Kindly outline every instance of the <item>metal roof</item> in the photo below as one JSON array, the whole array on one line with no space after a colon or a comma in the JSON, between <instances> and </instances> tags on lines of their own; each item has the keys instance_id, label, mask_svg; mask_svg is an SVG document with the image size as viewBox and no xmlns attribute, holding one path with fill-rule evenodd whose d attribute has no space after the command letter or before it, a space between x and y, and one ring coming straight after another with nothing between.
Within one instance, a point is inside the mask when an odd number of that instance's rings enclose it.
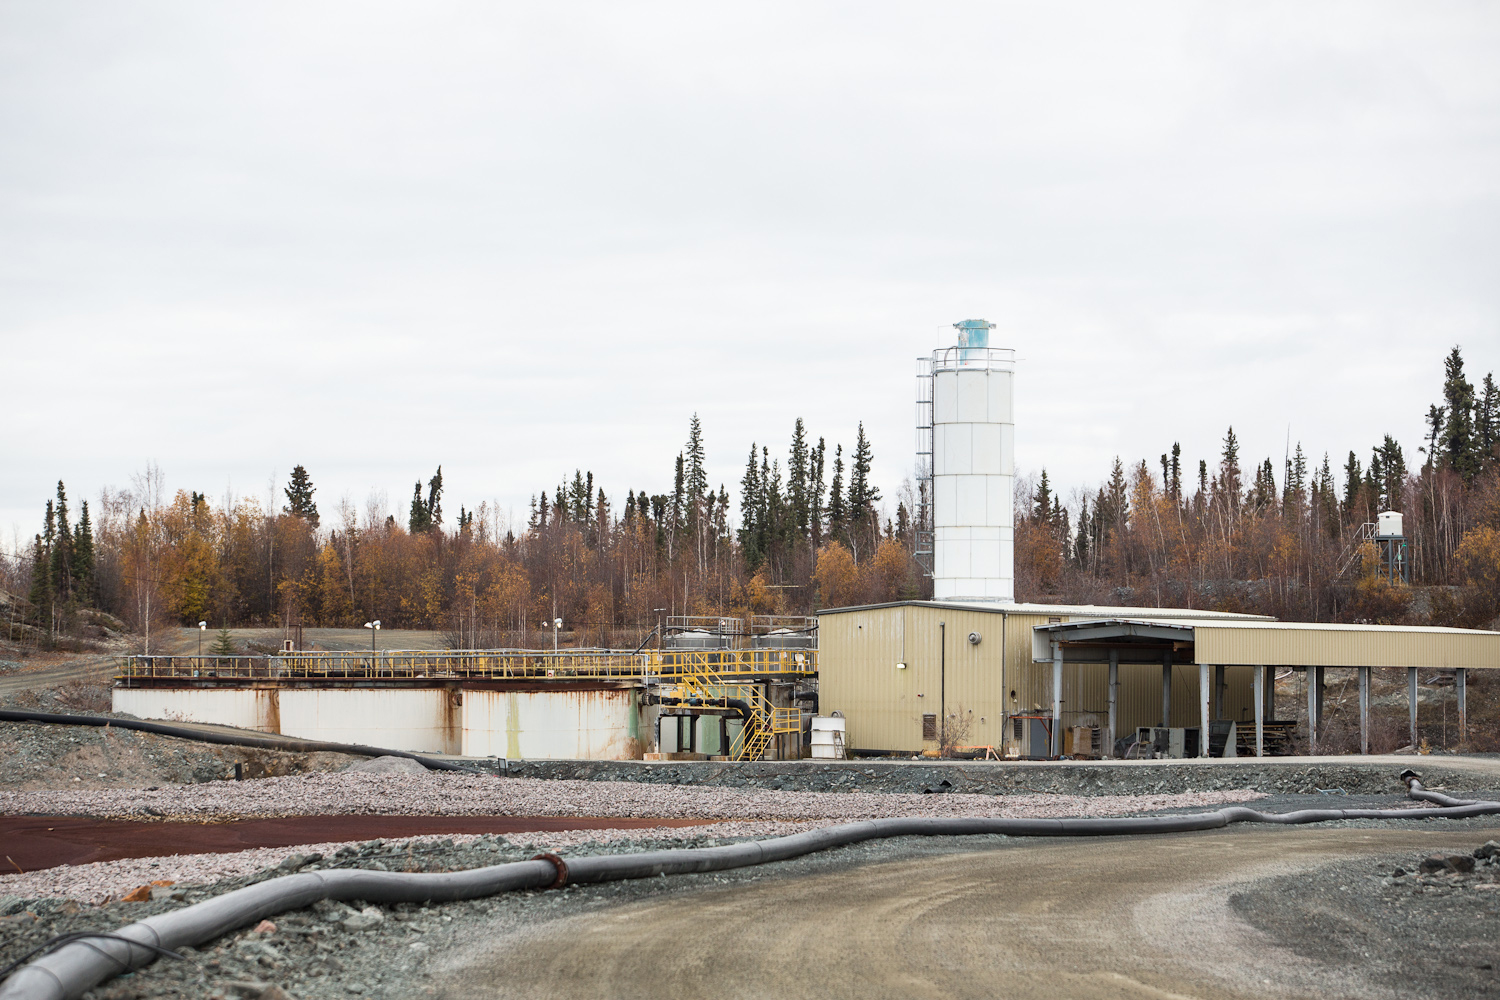
<instances>
[{"instance_id":1,"label":"metal roof","mask_svg":"<svg viewBox=\"0 0 1500 1000\"><path fill-rule=\"evenodd\" d=\"M1191 620L1206 619L1229 621L1247 621L1274 622L1274 618L1267 616L1193 609L1081 605L1062 605L951 600L947 601L900 601L816 610L818 616L900 607L942 608L1003 614L1061 616L1100 618L1122 618L1134 616Z\"/></svg>"}]
</instances>

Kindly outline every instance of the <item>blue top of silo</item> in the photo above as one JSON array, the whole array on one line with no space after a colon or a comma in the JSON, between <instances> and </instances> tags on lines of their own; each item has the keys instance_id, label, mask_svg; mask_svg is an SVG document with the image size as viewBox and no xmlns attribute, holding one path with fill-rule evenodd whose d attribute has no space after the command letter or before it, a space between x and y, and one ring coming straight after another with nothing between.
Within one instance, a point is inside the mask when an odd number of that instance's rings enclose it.
<instances>
[{"instance_id":1,"label":"blue top of silo","mask_svg":"<svg viewBox=\"0 0 1500 1000\"><path fill-rule=\"evenodd\" d=\"M987 347L989 331L995 328L995 324L982 319L968 319L954 324L955 328L959 330L959 345L968 347L979 348Z\"/></svg>"}]
</instances>

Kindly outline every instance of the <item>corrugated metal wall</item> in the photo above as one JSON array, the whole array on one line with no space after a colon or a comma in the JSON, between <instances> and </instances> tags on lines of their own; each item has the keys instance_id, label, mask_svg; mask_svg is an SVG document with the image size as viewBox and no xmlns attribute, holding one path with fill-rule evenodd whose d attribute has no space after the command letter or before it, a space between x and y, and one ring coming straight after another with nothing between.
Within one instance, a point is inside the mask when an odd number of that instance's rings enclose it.
<instances>
[{"instance_id":1,"label":"corrugated metal wall","mask_svg":"<svg viewBox=\"0 0 1500 1000\"><path fill-rule=\"evenodd\" d=\"M1445 630L1324 629L1287 627L1231 628L1195 623L1197 659L1206 663L1303 665L1341 667L1416 667L1424 669L1500 668L1500 633Z\"/></svg>"}]
</instances>

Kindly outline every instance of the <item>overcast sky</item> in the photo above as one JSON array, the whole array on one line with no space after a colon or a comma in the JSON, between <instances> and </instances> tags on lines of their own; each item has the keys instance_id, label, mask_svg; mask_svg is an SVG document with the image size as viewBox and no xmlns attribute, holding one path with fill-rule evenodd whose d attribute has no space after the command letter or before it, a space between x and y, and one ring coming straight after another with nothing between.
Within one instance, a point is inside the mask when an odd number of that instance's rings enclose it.
<instances>
[{"instance_id":1,"label":"overcast sky","mask_svg":"<svg viewBox=\"0 0 1500 1000\"><path fill-rule=\"evenodd\" d=\"M311 470L323 510L382 489L403 521L413 481L443 464L448 516L488 498L524 514L528 496L584 467L620 502L629 488L666 491L693 412L703 420L713 481L736 489L752 439L784 456L794 419L847 448L863 419L888 499L913 465L913 358L952 341L951 323L972 316L997 322L993 343L1018 349L1017 449L1022 470L1046 468L1064 490L1100 482L1113 455L1154 460L1177 439L1194 467L1234 424L1249 461L1283 457L1287 439L1335 459L1395 434L1414 460L1448 347L1461 343L1476 382L1500 357L1500 5L1476 4L743 4L344 4L65 3L0 3L0 530L29 538L57 478L77 501L156 461L173 488L262 496L298 462Z\"/></svg>"}]
</instances>

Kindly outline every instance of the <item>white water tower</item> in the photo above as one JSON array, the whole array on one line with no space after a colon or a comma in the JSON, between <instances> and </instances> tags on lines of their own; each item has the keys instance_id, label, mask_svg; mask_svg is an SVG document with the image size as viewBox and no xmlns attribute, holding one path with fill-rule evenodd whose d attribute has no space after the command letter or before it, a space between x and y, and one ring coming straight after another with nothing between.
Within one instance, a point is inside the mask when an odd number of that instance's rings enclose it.
<instances>
[{"instance_id":1,"label":"white water tower","mask_svg":"<svg viewBox=\"0 0 1500 1000\"><path fill-rule=\"evenodd\" d=\"M993 323L975 319L953 324L958 332L956 346L936 350L929 358L919 359L918 460L923 497L931 500L919 514L919 524L930 524L930 534L919 530L918 556L929 558L936 600L977 600L1008 603L1014 602L1013 538L1014 440L1013 403L1014 351L988 346Z\"/></svg>"}]
</instances>

